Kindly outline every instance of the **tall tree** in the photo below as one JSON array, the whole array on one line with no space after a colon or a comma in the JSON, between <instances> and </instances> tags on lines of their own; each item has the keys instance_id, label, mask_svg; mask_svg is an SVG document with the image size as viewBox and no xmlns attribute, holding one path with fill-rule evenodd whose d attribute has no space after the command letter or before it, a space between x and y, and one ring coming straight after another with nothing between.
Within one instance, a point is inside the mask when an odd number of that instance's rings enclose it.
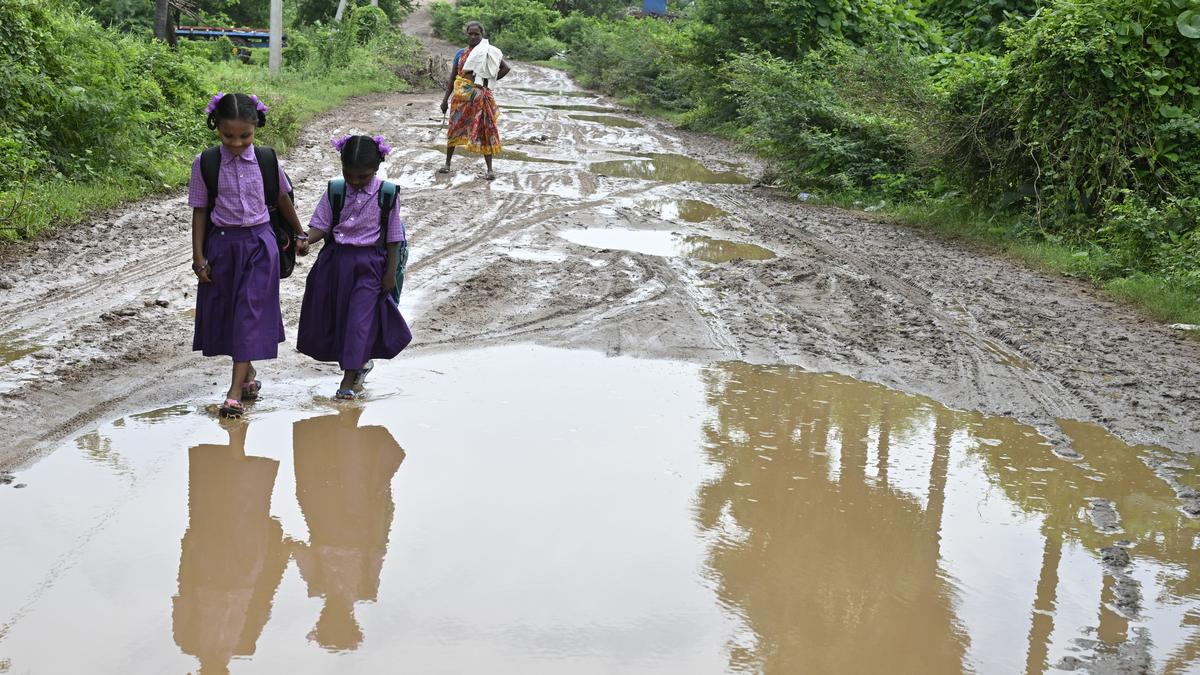
<instances>
[{"instance_id":1,"label":"tall tree","mask_svg":"<svg viewBox=\"0 0 1200 675\"><path fill-rule=\"evenodd\" d=\"M169 0L155 0L154 29L155 37L165 42L171 42L171 36L169 14Z\"/></svg>"}]
</instances>

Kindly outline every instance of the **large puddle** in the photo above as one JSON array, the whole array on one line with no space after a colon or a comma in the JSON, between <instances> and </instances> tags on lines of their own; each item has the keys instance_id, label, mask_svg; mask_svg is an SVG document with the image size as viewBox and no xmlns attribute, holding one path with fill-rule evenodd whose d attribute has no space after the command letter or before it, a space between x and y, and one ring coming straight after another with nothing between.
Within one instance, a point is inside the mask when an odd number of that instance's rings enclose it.
<instances>
[{"instance_id":1,"label":"large puddle","mask_svg":"<svg viewBox=\"0 0 1200 675\"><path fill-rule=\"evenodd\" d=\"M735 171L724 170L714 171L698 160L683 155L646 153L644 157L625 160L614 160L592 163L589 168L593 173L601 175L668 182L695 182L715 184L748 184L752 181L747 177Z\"/></svg>"},{"instance_id":2,"label":"large puddle","mask_svg":"<svg viewBox=\"0 0 1200 675\"><path fill-rule=\"evenodd\" d=\"M1142 651L1150 672L1186 673L1200 669L1200 526L1179 511L1174 493L1154 470L1190 479L1196 468L1148 447L1128 447L1096 427L1064 421L1062 429L1086 460L1059 461L1042 435L1009 419L984 417L839 376L740 363L698 365L518 346L400 360L377 368L366 401L337 406L326 400L335 380L277 385L265 367L266 395L244 422L223 426L201 411L207 399L117 420L72 441L18 477L26 489L0 488L0 671L19 673L148 672L327 673L331 672L644 673L1024 673Z\"/></svg>"},{"instance_id":3,"label":"large puddle","mask_svg":"<svg viewBox=\"0 0 1200 675\"><path fill-rule=\"evenodd\" d=\"M665 257L687 257L713 263L722 263L734 260L766 260L776 257L773 252L757 245L709 238L704 236L687 236L665 231L639 230L613 228L605 229L593 228L591 229L569 230L559 233L562 237L573 243L599 249L617 249Z\"/></svg>"}]
</instances>

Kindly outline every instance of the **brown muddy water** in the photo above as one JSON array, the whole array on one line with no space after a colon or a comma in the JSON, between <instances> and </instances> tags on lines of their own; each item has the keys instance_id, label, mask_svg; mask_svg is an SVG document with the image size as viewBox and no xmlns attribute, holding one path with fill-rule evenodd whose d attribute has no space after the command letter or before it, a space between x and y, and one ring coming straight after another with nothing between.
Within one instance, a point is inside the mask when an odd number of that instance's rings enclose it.
<instances>
[{"instance_id":1,"label":"brown muddy water","mask_svg":"<svg viewBox=\"0 0 1200 675\"><path fill-rule=\"evenodd\" d=\"M659 153L645 153L639 155L637 159L614 160L592 163L589 168L594 174L628 178L668 182L694 182L714 184L748 184L752 182L749 178L736 171L726 170L715 171L696 159L683 155Z\"/></svg>"},{"instance_id":2,"label":"brown muddy water","mask_svg":"<svg viewBox=\"0 0 1200 675\"><path fill-rule=\"evenodd\" d=\"M0 364L8 363L25 357L40 350L41 346L33 344L26 340L21 339L18 334L10 333L5 334L0 334Z\"/></svg>"},{"instance_id":3,"label":"brown muddy water","mask_svg":"<svg viewBox=\"0 0 1200 675\"><path fill-rule=\"evenodd\" d=\"M204 412L211 396L117 420L77 437L16 477L26 489L0 488L0 671L16 673L317 672L528 673L1022 673L1103 661L1119 649L1144 651L1151 672L1192 673L1200 666L1200 526L1180 512L1163 475L1190 476L1197 466L1162 461L1162 449L1125 446L1100 428L1064 421L1060 428L1089 459L1084 464L1057 460L1042 434L1008 419L950 410L934 402L836 375L736 362L701 365L522 346L399 359L376 369L365 400L337 405L328 400L337 379L280 384L264 366L265 396L241 423L222 424Z\"/></svg>"},{"instance_id":4,"label":"brown muddy water","mask_svg":"<svg viewBox=\"0 0 1200 675\"><path fill-rule=\"evenodd\" d=\"M691 199L677 199L648 202L644 205L658 212L659 217L664 220L680 220L688 222L697 223L721 217L728 214L727 212L704 201Z\"/></svg>"},{"instance_id":5,"label":"brown muddy water","mask_svg":"<svg viewBox=\"0 0 1200 675\"><path fill-rule=\"evenodd\" d=\"M617 249L665 257L686 257L713 263L722 263L734 260L766 260L776 257L772 251L753 244L714 239L704 236L686 236L666 231L636 230L614 228L606 229L593 228L560 232L560 236L573 243L599 249Z\"/></svg>"}]
</instances>

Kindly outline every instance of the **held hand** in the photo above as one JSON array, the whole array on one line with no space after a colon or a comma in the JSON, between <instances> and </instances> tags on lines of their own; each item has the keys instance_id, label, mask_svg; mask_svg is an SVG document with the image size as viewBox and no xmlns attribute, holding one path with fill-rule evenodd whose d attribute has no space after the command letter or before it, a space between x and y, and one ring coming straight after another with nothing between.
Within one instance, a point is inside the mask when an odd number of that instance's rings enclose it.
<instances>
[{"instance_id":1,"label":"held hand","mask_svg":"<svg viewBox=\"0 0 1200 675\"><path fill-rule=\"evenodd\" d=\"M439 107L444 116L447 112L449 107L448 100L444 99Z\"/></svg>"},{"instance_id":2,"label":"held hand","mask_svg":"<svg viewBox=\"0 0 1200 675\"><path fill-rule=\"evenodd\" d=\"M382 294L385 295L390 294L393 289L395 288L396 282L394 273L386 277L382 281Z\"/></svg>"},{"instance_id":3,"label":"held hand","mask_svg":"<svg viewBox=\"0 0 1200 675\"><path fill-rule=\"evenodd\" d=\"M302 257L307 255L309 251L309 242L306 240L297 240L297 255Z\"/></svg>"}]
</instances>

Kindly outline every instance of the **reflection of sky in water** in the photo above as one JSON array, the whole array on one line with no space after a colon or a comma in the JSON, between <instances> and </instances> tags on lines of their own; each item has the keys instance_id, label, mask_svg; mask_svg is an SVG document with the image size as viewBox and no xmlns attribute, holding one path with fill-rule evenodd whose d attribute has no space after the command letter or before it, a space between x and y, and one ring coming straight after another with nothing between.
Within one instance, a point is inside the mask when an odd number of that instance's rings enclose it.
<instances>
[{"instance_id":1,"label":"reflection of sky in water","mask_svg":"<svg viewBox=\"0 0 1200 675\"><path fill-rule=\"evenodd\" d=\"M264 371L268 397L252 409L242 442L191 404L126 418L81 436L18 477L28 489L0 491L0 554L6 562L0 602L4 654L16 672L129 672L130 653L155 673L194 670L194 653L239 657L235 670L249 672L329 672L347 667L387 670L399 660L418 671L707 673L736 672L1024 672L1031 653L1035 673L1071 654L1084 658L1147 632L1157 672L1200 631L1193 622L1200 608L1195 545L1198 528L1174 509L1173 496L1128 447L1090 426L1062 424L1092 469L1054 459L1042 437L1013 421L948 410L934 403L838 376L734 363L700 366L524 346L398 359L377 369L363 408L326 403L335 379L289 383ZM1112 591L1098 563L1099 548L1129 537L1143 611L1132 621L1103 608ZM1127 532L1119 537L1097 535L1082 509L1091 495L1115 500ZM238 517L213 517L242 503L253 527L229 528ZM221 607L231 613L226 623L199 621ZM1194 656L1178 656L1177 673L1199 666ZM238 626L236 635L211 631L212 625Z\"/></svg>"}]
</instances>

